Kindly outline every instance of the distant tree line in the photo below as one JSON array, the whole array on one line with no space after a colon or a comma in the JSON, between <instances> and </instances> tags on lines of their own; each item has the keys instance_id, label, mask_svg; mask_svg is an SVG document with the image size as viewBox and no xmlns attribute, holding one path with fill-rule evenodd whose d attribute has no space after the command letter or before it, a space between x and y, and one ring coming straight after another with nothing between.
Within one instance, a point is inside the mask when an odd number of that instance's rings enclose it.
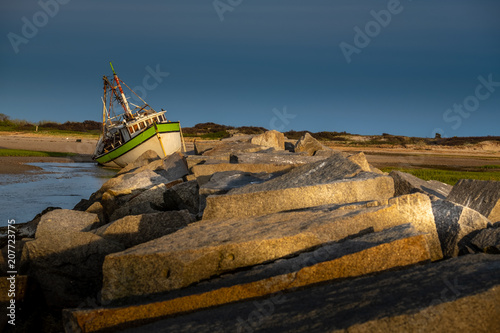
<instances>
[{"instance_id":1,"label":"distant tree line","mask_svg":"<svg viewBox=\"0 0 500 333\"><path fill-rule=\"evenodd\" d=\"M68 121L64 123L59 123L51 121L41 121L37 123L31 123L25 120L11 119L6 115L0 112L0 130L5 131L34 131L36 126L41 130L51 130L99 133L102 129L102 123L90 120L86 120L82 122L74 122ZM432 138L408 137L384 133L380 136L376 136L370 141L362 143L367 144L403 145L412 144L442 145L447 146L459 146L478 143L484 141L500 141L500 136L464 137L460 137L442 138L439 134ZM185 137L199 137L207 139L220 139L229 137L234 133L252 135L264 133L268 130L264 127L246 126L236 127L218 124L210 122L196 124L192 127L181 128ZM350 141L345 136L354 135L346 132L326 131L319 132L299 131L292 130L283 133L286 137L293 140L297 140L304 135L308 133L315 138L322 141Z\"/></svg>"},{"instance_id":2,"label":"distant tree line","mask_svg":"<svg viewBox=\"0 0 500 333\"><path fill-rule=\"evenodd\" d=\"M38 130L56 130L65 131L88 132L100 132L102 129L102 123L90 120L86 120L82 122L74 122L68 121L64 123L60 123L51 121L41 121L37 123L32 123L25 120L14 119L10 119L10 117L0 112L0 129L10 131L33 131L38 126Z\"/></svg>"}]
</instances>

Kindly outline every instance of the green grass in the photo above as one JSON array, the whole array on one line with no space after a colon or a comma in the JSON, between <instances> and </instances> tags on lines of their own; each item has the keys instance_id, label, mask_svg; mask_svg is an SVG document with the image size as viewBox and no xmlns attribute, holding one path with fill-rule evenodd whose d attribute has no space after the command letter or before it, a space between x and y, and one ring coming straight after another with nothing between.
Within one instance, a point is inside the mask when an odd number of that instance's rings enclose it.
<instances>
[{"instance_id":1,"label":"green grass","mask_svg":"<svg viewBox=\"0 0 500 333\"><path fill-rule=\"evenodd\" d=\"M483 165L485 166L481 166L478 168L485 169L500 169L500 165Z\"/></svg>"},{"instance_id":2,"label":"green grass","mask_svg":"<svg viewBox=\"0 0 500 333\"><path fill-rule=\"evenodd\" d=\"M394 170L398 170L404 172L409 173L415 176L424 180L435 180L452 185L455 185L456 182L461 179L470 179L487 180L500 181L500 172L480 171L459 171L436 169L414 169L398 168L391 167L387 168L383 168L382 171L387 172Z\"/></svg>"},{"instance_id":3,"label":"green grass","mask_svg":"<svg viewBox=\"0 0 500 333\"><path fill-rule=\"evenodd\" d=\"M75 156L78 154L72 153L51 152L35 151L28 150L10 149L0 149L0 156L8 156L35 157L66 157Z\"/></svg>"}]
</instances>

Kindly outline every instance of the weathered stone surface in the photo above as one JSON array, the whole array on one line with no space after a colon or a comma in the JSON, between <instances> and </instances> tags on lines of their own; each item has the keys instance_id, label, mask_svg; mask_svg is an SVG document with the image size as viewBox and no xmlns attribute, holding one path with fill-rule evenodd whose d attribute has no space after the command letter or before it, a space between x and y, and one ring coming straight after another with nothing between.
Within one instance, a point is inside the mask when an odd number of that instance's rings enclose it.
<instances>
[{"instance_id":1,"label":"weathered stone surface","mask_svg":"<svg viewBox=\"0 0 500 333\"><path fill-rule=\"evenodd\" d=\"M500 301L500 256L480 254L460 257L430 265L418 266L395 272L385 272L380 274L306 288L289 293L280 293L265 298L227 305L163 320L136 328L123 331L128 333L151 332L247 332L377 332L494 332L499 330L500 324L498 305Z\"/></svg>"},{"instance_id":2,"label":"weathered stone surface","mask_svg":"<svg viewBox=\"0 0 500 333\"><path fill-rule=\"evenodd\" d=\"M359 165L349 160L340 154L333 156L333 157L304 165L295 168L283 175L270 181L260 184L256 184L233 190L231 193L236 194L275 190L322 184L326 184L336 180L352 178L359 174L363 171Z\"/></svg>"},{"instance_id":3,"label":"weathered stone surface","mask_svg":"<svg viewBox=\"0 0 500 333\"><path fill-rule=\"evenodd\" d=\"M99 201L96 201L85 210L85 212L90 213L97 214L99 219L103 224L105 220L104 215L104 209L102 205Z\"/></svg>"},{"instance_id":4,"label":"weathered stone surface","mask_svg":"<svg viewBox=\"0 0 500 333\"><path fill-rule=\"evenodd\" d=\"M471 244L481 251L487 253L500 254L500 226L495 228L488 228L481 231L474 236L471 241Z\"/></svg>"},{"instance_id":5,"label":"weathered stone surface","mask_svg":"<svg viewBox=\"0 0 500 333\"><path fill-rule=\"evenodd\" d=\"M207 151L203 153L203 156L221 156L228 159L231 154L241 153L243 152L250 153L268 149L268 147L257 145L251 143L241 142L227 142L221 141L221 143L212 149Z\"/></svg>"},{"instance_id":6,"label":"weathered stone surface","mask_svg":"<svg viewBox=\"0 0 500 333\"><path fill-rule=\"evenodd\" d=\"M373 170L372 169L366 158L365 154L362 152L358 152L358 153L347 155L347 159L356 164L360 167L362 171L370 172Z\"/></svg>"},{"instance_id":7,"label":"weathered stone surface","mask_svg":"<svg viewBox=\"0 0 500 333\"><path fill-rule=\"evenodd\" d=\"M195 221L186 209L181 211L171 211L149 214L127 216L111 223L105 225L93 231L93 233L111 241L122 244L124 247L128 248L138 244L144 243L171 233L176 231Z\"/></svg>"},{"instance_id":8,"label":"weathered stone surface","mask_svg":"<svg viewBox=\"0 0 500 333\"><path fill-rule=\"evenodd\" d=\"M291 170L293 166L281 164L272 164L234 163L220 163L218 164L205 164L193 166L192 170L193 174L197 177L199 185L201 186L210 180L210 178L213 174L218 172L233 171L235 170L244 172L257 173L270 173L285 172Z\"/></svg>"},{"instance_id":9,"label":"weathered stone surface","mask_svg":"<svg viewBox=\"0 0 500 333\"><path fill-rule=\"evenodd\" d=\"M203 219L218 218L226 218L236 216L253 216L292 209L304 208L318 205L335 203L340 204L363 201L388 199L393 196L392 178L369 173L359 174L363 171L360 166L339 154L330 158L298 167L281 176L260 184L254 184L231 190L227 195L211 196L207 198L207 206L204 213Z\"/></svg>"},{"instance_id":10,"label":"weathered stone surface","mask_svg":"<svg viewBox=\"0 0 500 333\"><path fill-rule=\"evenodd\" d=\"M469 207L479 212L488 218L494 223L500 221L500 181L486 181L467 179L462 179L457 182L448 196L447 200Z\"/></svg>"},{"instance_id":11,"label":"weathered stone surface","mask_svg":"<svg viewBox=\"0 0 500 333\"><path fill-rule=\"evenodd\" d=\"M164 192L163 201L164 199L163 208L165 210L179 210L186 209L193 214L197 214L199 210L199 188L197 180L191 180L193 181L184 182L176 185L168 189Z\"/></svg>"},{"instance_id":12,"label":"weathered stone surface","mask_svg":"<svg viewBox=\"0 0 500 333\"><path fill-rule=\"evenodd\" d=\"M203 164L207 164L224 163L222 162L229 163L230 161L230 156L228 155L222 156L215 156L191 155L187 155L186 158L187 165L189 170L191 171L194 166L197 165Z\"/></svg>"},{"instance_id":13,"label":"weathered stone surface","mask_svg":"<svg viewBox=\"0 0 500 333\"><path fill-rule=\"evenodd\" d=\"M282 175L282 173L264 173L266 172L257 173L245 172L237 170L233 170L231 171L217 172L212 175L209 181L201 186L199 192L201 195L224 194L232 189L237 188L251 184L261 183Z\"/></svg>"},{"instance_id":14,"label":"weathered stone surface","mask_svg":"<svg viewBox=\"0 0 500 333\"><path fill-rule=\"evenodd\" d=\"M179 184L182 183L182 179L177 181L164 184L160 184L153 187L141 193L127 202L131 205L131 206L145 202L147 202L154 208L159 209L163 204L163 196L167 189Z\"/></svg>"},{"instance_id":15,"label":"weathered stone surface","mask_svg":"<svg viewBox=\"0 0 500 333\"><path fill-rule=\"evenodd\" d=\"M162 210L156 209L152 207L151 203L147 202L141 202L133 205L128 204L128 203L123 206L116 209L106 221L110 222L118 220L126 216L133 215L151 214L158 213Z\"/></svg>"},{"instance_id":16,"label":"weathered stone surface","mask_svg":"<svg viewBox=\"0 0 500 333\"><path fill-rule=\"evenodd\" d=\"M353 178L336 180L325 184L307 186L270 189L265 189L266 184L280 178L278 177L265 183L251 185L231 190L226 195L213 195L207 197L207 204L203 216L204 220L221 218L244 217L257 216L282 211L312 207L327 204L342 204L375 200L384 200L392 197L394 192L392 178L386 176L370 173L363 173ZM263 190L249 192L246 187L262 185Z\"/></svg>"},{"instance_id":17,"label":"weathered stone surface","mask_svg":"<svg viewBox=\"0 0 500 333\"><path fill-rule=\"evenodd\" d=\"M124 247L116 243L108 241L90 232L66 231L62 229L51 233L40 233L34 241L27 242L23 249L23 261L29 261L29 275L34 277L41 287L46 300L50 306L59 307L77 306L82 300L90 296L96 295L101 287L102 275L102 265L105 256L111 253L122 251Z\"/></svg>"},{"instance_id":18,"label":"weathered stone surface","mask_svg":"<svg viewBox=\"0 0 500 333\"><path fill-rule=\"evenodd\" d=\"M229 190L251 184L264 182L281 175L283 173L252 173L235 170L231 171L218 172L212 175L207 183L203 184L199 189L200 199L200 205L199 212L203 212L206 206L206 196L223 194L227 193Z\"/></svg>"},{"instance_id":19,"label":"weathered stone surface","mask_svg":"<svg viewBox=\"0 0 500 333\"><path fill-rule=\"evenodd\" d=\"M235 154L231 155L231 162L235 163L252 164L266 164L289 165L297 166L301 165L316 162L325 159L326 157L303 155L293 153L276 151L278 152L272 153L264 153L260 152L252 153L243 153Z\"/></svg>"},{"instance_id":20,"label":"weathered stone surface","mask_svg":"<svg viewBox=\"0 0 500 333\"><path fill-rule=\"evenodd\" d=\"M48 207L40 213L36 215L34 219L28 222L24 223L15 223L16 231L15 229L16 235L16 239L29 238L34 238L36 233L37 228L42 216L53 210L60 210L62 207ZM8 227L7 226L3 227L0 227L0 249L8 245L8 240L7 236L8 232Z\"/></svg>"},{"instance_id":21,"label":"weathered stone surface","mask_svg":"<svg viewBox=\"0 0 500 333\"><path fill-rule=\"evenodd\" d=\"M389 199L389 201L350 205L339 207L334 205L318 207L314 209L273 214L258 217L203 221L191 224L175 233L121 252L107 256L103 267L104 279L102 298L106 301L132 296L149 294L182 288L194 283L238 268L251 266L301 252L322 244L343 239L369 230L378 231L410 222L414 228L425 234L433 260L441 259L442 255L432 212L430 199L421 193ZM135 259L141 257L140 263Z\"/></svg>"},{"instance_id":22,"label":"weathered stone surface","mask_svg":"<svg viewBox=\"0 0 500 333\"><path fill-rule=\"evenodd\" d=\"M436 181L426 181L414 176L410 174L399 171L393 170L388 174L394 179L395 191L395 196L420 192L428 195L432 198L439 199L445 199L448 195L452 188L452 186L447 184Z\"/></svg>"},{"instance_id":23,"label":"weathered stone surface","mask_svg":"<svg viewBox=\"0 0 500 333\"><path fill-rule=\"evenodd\" d=\"M266 132L259 135L254 136L250 141L252 144L274 148L278 150L284 150L284 146L285 138L284 134L275 130L271 130Z\"/></svg>"},{"instance_id":24,"label":"weathered stone surface","mask_svg":"<svg viewBox=\"0 0 500 333\"><path fill-rule=\"evenodd\" d=\"M195 140L194 143L194 150L196 155L200 155L207 151L212 149L221 143L220 142L215 140L205 141Z\"/></svg>"},{"instance_id":25,"label":"weathered stone surface","mask_svg":"<svg viewBox=\"0 0 500 333\"><path fill-rule=\"evenodd\" d=\"M445 200L447 196L448 196L451 191L453 187L453 186L450 185L436 180L430 180L426 182L437 192L443 195Z\"/></svg>"},{"instance_id":26,"label":"weathered stone surface","mask_svg":"<svg viewBox=\"0 0 500 333\"><path fill-rule=\"evenodd\" d=\"M118 182L104 192L107 192L114 196L119 196L133 193L135 191L143 191L157 185L170 182L172 179L168 179L161 175L153 171L149 170L146 170L139 173L133 173L125 174L116 178L113 178L104 184L102 188L106 188L107 183L115 179L121 178Z\"/></svg>"},{"instance_id":27,"label":"weathered stone surface","mask_svg":"<svg viewBox=\"0 0 500 333\"><path fill-rule=\"evenodd\" d=\"M166 178L170 181L174 181L175 180L183 177L189 174L188 167L187 169L187 164L184 157L181 153L173 153L163 159L163 169L157 172Z\"/></svg>"},{"instance_id":28,"label":"weathered stone surface","mask_svg":"<svg viewBox=\"0 0 500 333\"><path fill-rule=\"evenodd\" d=\"M160 159L160 158L156 152L152 150L149 150L145 152L134 161L123 168L117 173L118 175L122 174L127 173L151 163L152 162Z\"/></svg>"},{"instance_id":29,"label":"weathered stone surface","mask_svg":"<svg viewBox=\"0 0 500 333\"><path fill-rule=\"evenodd\" d=\"M42 216L36 231L35 238L49 237L53 237L53 235L63 232L71 232L88 231L99 226L100 222L97 214L63 209L57 209L49 212Z\"/></svg>"},{"instance_id":30,"label":"weathered stone surface","mask_svg":"<svg viewBox=\"0 0 500 333\"><path fill-rule=\"evenodd\" d=\"M316 155L314 154L318 151L325 150L329 150L331 149L323 145L317 140L314 138L308 133L306 133L299 139L295 145L294 150L297 153L302 152L306 152L311 156Z\"/></svg>"},{"instance_id":31,"label":"weathered stone surface","mask_svg":"<svg viewBox=\"0 0 500 333\"><path fill-rule=\"evenodd\" d=\"M138 215L151 213L155 213L164 209L164 201L163 196L168 189L183 182L182 178L165 184L162 183L156 186L154 186L138 194L133 194L116 197L105 193L103 196L103 202L105 209L105 216L107 216L106 221L114 221L128 215Z\"/></svg>"},{"instance_id":32,"label":"weathered stone surface","mask_svg":"<svg viewBox=\"0 0 500 333\"><path fill-rule=\"evenodd\" d=\"M436 226L444 257L453 257L458 256L460 252L464 253L464 251L470 242L470 239L474 231L480 230L486 228L490 223L488 219L476 211L464 206L460 205L444 200L437 200L432 203L433 212L435 219Z\"/></svg>"},{"instance_id":33,"label":"weathered stone surface","mask_svg":"<svg viewBox=\"0 0 500 333\"><path fill-rule=\"evenodd\" d=\"M67 323L87 332L129 324L135 321L151 320L166 316L220 305L280 292L336 279L359 276L398 267L403 267L430 260L429 250L424 236L418 233L409 225L404 225L380 232L367 235L341 243L328 244L313 251L304 253L291 259L285 259L266 265L258 266L251 270L240 272L171 294L166 295L159 301L128 307L122 307L67 311L65 315Z\"/></svg>"}]
</instances>

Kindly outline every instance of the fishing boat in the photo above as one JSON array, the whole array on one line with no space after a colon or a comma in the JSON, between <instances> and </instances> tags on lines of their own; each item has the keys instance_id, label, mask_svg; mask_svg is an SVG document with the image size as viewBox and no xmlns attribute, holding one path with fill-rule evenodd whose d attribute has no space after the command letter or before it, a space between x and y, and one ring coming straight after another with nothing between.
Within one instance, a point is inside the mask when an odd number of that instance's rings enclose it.
<instances>
[{"instance_id":1,"label":"fishing boat","mask_svg":"<svg viewBox=\"0 0 500 333\"><path fill-rule=\"evenodd\" d=\"M113 74L113 80L103 75L104 87L104 95L102 99L103 106L102 115L103 129L92 158L101 165L109 167L124 167L135 160L146 151L153 149L161 158L182 150L180 146L184 145L180 123L167 120L165 115L166 110L156 111L122 81L118 77L111 63L110 63ZM137 105L128 100L123 91L122 84L142 102Z\"/></svg>"}]
</instances>

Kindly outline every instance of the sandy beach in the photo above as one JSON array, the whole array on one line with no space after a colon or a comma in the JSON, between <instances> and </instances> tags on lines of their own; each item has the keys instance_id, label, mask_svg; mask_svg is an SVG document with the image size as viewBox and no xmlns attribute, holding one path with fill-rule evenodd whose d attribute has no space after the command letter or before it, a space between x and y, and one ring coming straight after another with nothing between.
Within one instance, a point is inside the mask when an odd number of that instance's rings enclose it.
<instances>
[{"instance_id":1,"label":"sandy beach","mask_svg":"<svg viewBox=\"0 0 500 333\"><path fill-rule=\"evenodd\" d=\"M41 170L39 168L25 163L51 162L65 163L78 162L88 162L92 161L91 157L98 139L79 138L74 136L62 137L20 133L12 133L0 132L0 148L7 149L17 149L69 153L74 153L78 155L71 157L0 157L0 174L20 174L29 171ZM76 141L81 139L81 143Z\"/></svg>"}]
</instances>

